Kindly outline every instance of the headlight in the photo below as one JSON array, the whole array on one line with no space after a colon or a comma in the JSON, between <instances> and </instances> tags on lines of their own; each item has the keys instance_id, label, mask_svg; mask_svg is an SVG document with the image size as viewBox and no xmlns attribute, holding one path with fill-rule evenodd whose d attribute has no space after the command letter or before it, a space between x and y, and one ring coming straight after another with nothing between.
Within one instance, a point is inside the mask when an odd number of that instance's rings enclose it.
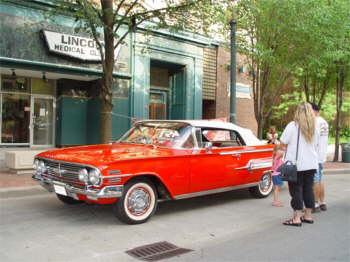
<instances>
[{"instance_id":1,"label":"headlight","mask_svg":"<svg viewBox=\"0 0 350 262\"><path fill-rule=\"evenodd\" d=\"M46 172L47 169L46 168L44 161L40 160L42 161L38 161L37 167L37 171L42 173Z\"/></svg>"},{"instance_id":2,"label":"headlight","mask_svg":"<svg viewBox=\"0 0 350 262\"><path fill-rule=\"evenodd\" d=\"M37 159L35 159L33 164L33 168L36 172L38 170L39 164L39 160Z\"/></svg>"},{"instance_id":3,"label":"headlight","mask_svg":"<svg viewBox=\"0 0 350 262\"><path fill-rule=\"evenodd\" d=\"M86 183L88 182L88 171L84 168L82 169L80 169L78 175L80 181Z\"/></svg>"},{"instance_id":4,"label":"headlight","mask_svg":"<svg viewBox=\"0 0 350 262\"><path fill-rule=\"evenodd\" d=\"M100 180L100 174L96 169L95 171L94 169L90 171L89 174L89 181L92 185L96 185L99 184Z\"/></svg>"}]
</instances>

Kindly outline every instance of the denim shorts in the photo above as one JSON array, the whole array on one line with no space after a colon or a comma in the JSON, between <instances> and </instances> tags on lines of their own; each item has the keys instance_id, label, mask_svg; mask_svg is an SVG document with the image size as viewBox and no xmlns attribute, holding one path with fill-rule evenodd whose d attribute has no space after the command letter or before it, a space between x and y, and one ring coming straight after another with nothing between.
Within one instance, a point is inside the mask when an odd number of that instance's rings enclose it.
<instances>
[{"instance_id":1,"label":"denim shorts","mask_svg":"<svg viewBox=\"0 0 350 262\"><path fill-rule=\"evenodd\" d=\"M283 182L280 175L273 175L272 178L273 184L277 186L283 186Z\"/></svg>"},{"instance_id":2,"label":"denim shorts","mask_svg":"<svg viewBox=\"0 0 350 262\"><path fill-rule=\"evenodd\" d=\"M317 171L314 176L314 183L320 183L322 181L323 173L323 164L321 163L319 163L319 167Z\"/></svg>"}]
</instances>

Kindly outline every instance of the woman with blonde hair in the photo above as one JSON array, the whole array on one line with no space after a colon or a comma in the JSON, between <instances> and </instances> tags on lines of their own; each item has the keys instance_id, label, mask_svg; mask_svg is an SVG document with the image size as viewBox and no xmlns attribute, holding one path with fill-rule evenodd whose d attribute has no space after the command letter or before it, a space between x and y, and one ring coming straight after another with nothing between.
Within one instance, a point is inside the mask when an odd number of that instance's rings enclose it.
<instances>
[{"instance_id":1,"label":"woman with blonde hair","mask_svg":"<svg viewBox=\"0 0 350 262\"><path fill-rule=\"evenodd\" d=\"M317 147L319 135L316 126L316 120L311 105L305 102L298 105L295 113L294 120L287 125L280 139L281 145L285 148L286 152L285 161L290 161L297 164L297 182L288 182L289 190L291 198L291 206L293 210L293 217L282 224L292 226L302 226L302 223L306 223L313 224L314 222L312 218L311 211L315 204L313 190L313 179L318 167L318 162ZM305 212L303 215L304 204L305 206Z\"/></svg>"}]
</instances>

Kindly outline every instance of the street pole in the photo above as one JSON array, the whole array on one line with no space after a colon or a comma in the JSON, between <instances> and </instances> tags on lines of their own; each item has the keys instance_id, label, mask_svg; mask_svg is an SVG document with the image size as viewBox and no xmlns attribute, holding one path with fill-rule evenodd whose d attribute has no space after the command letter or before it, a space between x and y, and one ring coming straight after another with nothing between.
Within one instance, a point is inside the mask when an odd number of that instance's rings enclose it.
<instances>
[{"instance_id":1,"label":"street pole","mask_svg":"<svg viewBox=\"0 0 350 262\"><path fill-rule=\"evenodd\" d=\"M235 123L236 121L236 20L232 19L230 23L231 29L231 53L230 78L230 122Z\"/></svg>"}]
</instances>

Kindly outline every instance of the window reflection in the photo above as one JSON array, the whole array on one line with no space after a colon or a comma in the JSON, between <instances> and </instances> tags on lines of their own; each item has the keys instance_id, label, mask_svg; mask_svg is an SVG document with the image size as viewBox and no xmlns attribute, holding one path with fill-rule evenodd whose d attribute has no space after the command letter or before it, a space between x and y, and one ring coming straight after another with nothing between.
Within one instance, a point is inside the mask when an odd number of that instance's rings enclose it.
<instances>
[{"instance_id":1,"label":"window reflection","mask_svg":"<svg viewBox=\"0 0 350 262\"><path fill-rule=\"evenodd\" d=\"M2 143L29 143L29 133L30 111L30 96L21 94L3 94L2 117L2 132L1 136L2 140Z\"/></svg>"},{"instance_id":2,"label":"window reflection","mask_svg":"<svg viewBox=\"0 0 350 262\"><path fill-rule=\"evenodd\" d=\"M23 77L15 77L6 75L2 75L1 77L2 83L1 87L2 91L9 92L13 92L30 93L29 85L28 83L28 79Z\"/></svg>"}]
</instances>

